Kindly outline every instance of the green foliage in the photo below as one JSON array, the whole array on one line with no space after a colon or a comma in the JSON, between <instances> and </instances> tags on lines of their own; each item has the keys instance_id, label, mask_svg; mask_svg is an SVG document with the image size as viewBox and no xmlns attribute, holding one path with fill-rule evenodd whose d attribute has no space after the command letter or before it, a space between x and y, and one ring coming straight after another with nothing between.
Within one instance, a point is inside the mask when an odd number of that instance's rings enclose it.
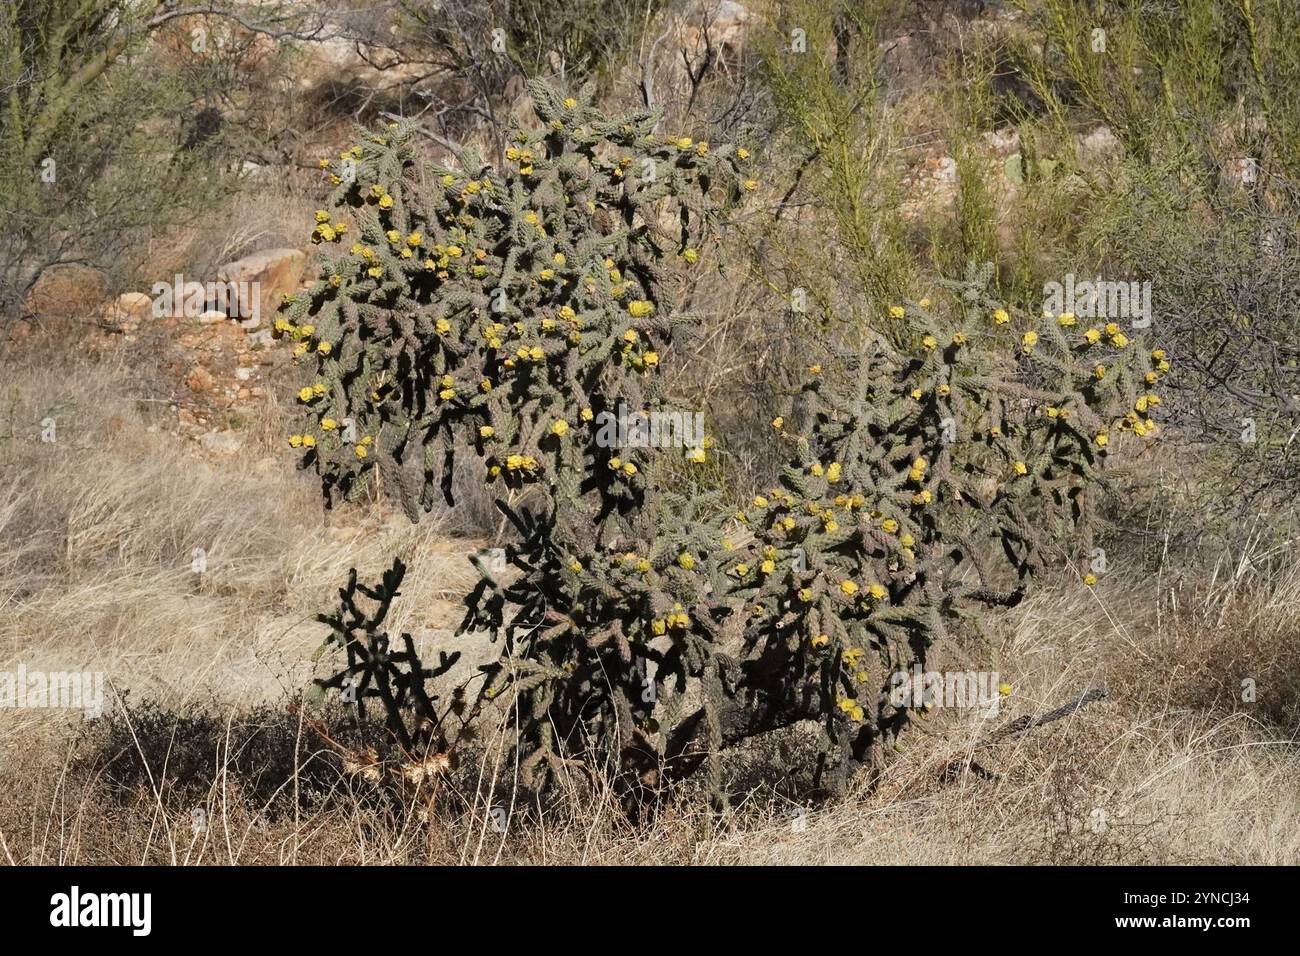
<instances>
[{"instance_id":1,"label":"green foliage","mask_svg":"<svg viewBox=\"0 0 1300 956\"><path fill-rule=\"evenodd\" d=\"M182 136L159 117L179 119L180 129L193 124L195 92L182 80L141 63L146 37L144 5L121 2L85 3L78 0L16 0L0 8L0 90L4 90L0 120L0 214L8 225L0 242L0 315L17 314L27 293L50 266L72 262L111 268L142 233L151 233L212 204L226 182L211 166L209 148L175 149Z\"/></svg>"},{"instance_id":2,"label":"green foliage","mask_svg":"<svg viewBox=\"0 0 1300 956\"><path fill-rule=\"evenodd\" d=\"M317 240L348 251L325 259L322 278L278 323L317 365L318 383L301 392L313 424L293 439L333 495L377 473L414 518L446 486L458 435L485 461L512 529L504 571L483 566L459 633L500 639L500 656L454 692L458 714L477 714L492 700L515 731L523 782L541 788L577 753L613 765L626 792L656 788L707 763L719 797L718 752L730 743L803 720L815 720L832 789L906 723L910 712L877 698L892 671L924 661L927 648L974 605L1010 605L1071 529L1088 527L1091 497L1113 435L1151 433L1145 375L1159 376L1162 356L1142 354L1117 326L1082 330L1073 316L1013 318L987 295L988 269L951 285L955 322L921 302L891 308L888 337L868 332L850 350L831 346L788 397L789 411L774 423L790 452L781 485L735 514L715 491L684 495L654 478L647 448L614 448L601 436L601 412L651 407L674 326L682 322L671 259L687 270L711 259L731 206L755 185L745 178L746 150L653 135L653 114L606 119L588 104L533 84L541 130L517 135L501 176L467 153L456 169L430 165L414 147L414 127L399 125L346 152L331 211L318 212ZM350 662L326 687L367 669L366 656L397 585L392 576L370 594L380 605L373 615L357 610L351 582L332 624ZM454 746L429 708L418 740L406 730L395 698L383 701L404 748ZM408 690L424 681L419 659L392 656L401 665L384 679ZM703 447L691 451L681 466L709 462Z\"/></svg>"},{"instance_id":3,"label":"green foliage","mask_svg":"<svg viewBox=\"0 0 1300 956\"><path fill-rule=\"evenodd\" d=\"M793 275L790 285L813 289L851 276L872 304L880 310L908 283L912 265L906 253L901 223L894 213L898 203L898 168L889 127L883 120L883 94L878 77L881 55L877 26L888 4L853 4L827 0L791 0L780 5L774 26L755 38L764 83L770 90L781 135L773 151L789 158L780 165L795 175L793 188L802 185L811 201L830 219L839 242L821 250L825 255L807 256L805 248L790 249L785 267ZM803 48L793 49L797 37ZM833 48L835 56L822 55Z\"/></svg>"},{"instance_id":4,"label":"green foliage","mask_svg":"<svg viewBox=\"0 0 1300 956\"><path fill-rule=\"evenodd\" d=\"M1300 114L1294 97L1280 95L1300 81L1300 9L1288 0L1192 0L1180 4L1154 5L1132 2L1106 5L1104 11L1083 0L1019 0L1044 40L1032 50L1026 46L1018 63L1053 119L1063 123L1075 118L1072 106L1083 105L1112 129L1131 154L1145 160L1180 158L1183 169L1214 177L1232 149L1244 149L1266 168L1273 164L1293 180L1300 157Z\"/></svg>"},{"instance_id":5,"label":"green foliage","mask_svg":"<svg viewBox=\"0 0 1300 956\"><path fill-rule=\"evenodd\" d=\"M1193 0L1177 4L1106 4L1104 9L1080 0L1021 0L1034 34L1010 45L1009 57L1043 107L1041 117L1026 107L1016 113L1028 168L1044 159L1062 166L1042 184L1027 180L1024 197L1042 211L1058 201L1068 214L1027 222L1025 242L1055 253L1059 272L1095 270L1150 280L1159 338L1177 364L1166 414L1204 468L1199 490L1188 487L1182 525L1219 523L1228 531L1247 502L1283 503L1294 496L1292 434L1300 422L1293 296L1284 274L1291 269L1297 223L1296 178L1300 168L1300 116L1295 97L1282 95L1300 79L1300 8L1284 0ZM1075 135L1102 121L1123 147L1095 169L1082 169L1073 156Z\"/></svg>"}]
</instances>

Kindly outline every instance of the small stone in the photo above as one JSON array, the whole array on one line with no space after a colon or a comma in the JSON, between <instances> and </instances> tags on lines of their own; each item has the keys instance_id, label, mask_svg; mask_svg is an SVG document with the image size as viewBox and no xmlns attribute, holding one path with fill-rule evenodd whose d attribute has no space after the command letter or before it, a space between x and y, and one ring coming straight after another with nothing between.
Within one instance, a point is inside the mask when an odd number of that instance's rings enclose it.
<instances>
[{"instance_id":1,"label":"small stone","mask_svg":"<svg viewBox=\"0 0 1300 956\"><path fill-rule=\"evenodd\" d=\"M187 375L185 379L186 386L196 393L211 391L214 383L211 373L202 366L195 366Z\"/></svg>"},{"instance_id":2,"label":"small stone","mask_svg":"<svg viewBox=\"0 0 1300 956\"><path fill-rule=\"evenodd\" d=\"M199 438L200 443L206 450L215 454L230 455L237 453L242 449L243 441L237 434L229 431L210 432L203 435Z\"/></svg>"}]
</instances>

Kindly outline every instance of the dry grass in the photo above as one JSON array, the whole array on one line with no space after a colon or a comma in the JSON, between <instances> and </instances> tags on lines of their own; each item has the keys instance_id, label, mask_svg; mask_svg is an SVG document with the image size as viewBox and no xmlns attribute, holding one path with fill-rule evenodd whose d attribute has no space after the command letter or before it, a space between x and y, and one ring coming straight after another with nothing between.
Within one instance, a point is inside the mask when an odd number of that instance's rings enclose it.
<instances>
[{"instance_id":1,"label":"dry grass","mask_svg":"<svg viewBox=\"0 0 1300 956\"><path fill-rule=\"evenodd\" d=\"M0 710L0 858L14 863L841 863L1294 863L1300 860L1300 763L1295 744L1300 686L1296 607L1300 570L1261 572L1235 554L1204 576L1116 568L1092 591L1063 578L937 658L960 668L997 669L1015 688L997 719L941 710L908 734L875 788L834 804L803 810L755 796L724 821L711 818L689 794L637 828L622 820L609 793L577 784L543 812L516 805L503 835L488 808L508 803L509 762L485 736L486 754L462 767L468 790L440 793L429 816L427 792L389 798L342 776L316 736L283 707L308 680L322 628L311 621L354 565L373 576L398 552L411 563L395 625L415 631L455 624L456 600L473 573L463 556L472 543L446 539L437 519L417 527L374 508L323 513L314 483L280 454L257 448L217 466L157 427L164 408L138 400L134 366L122 360L0 364L0 669L103 670L111 683L111 720L89 724L59 711ZM945 782L942 768L969 755L969 744L1015 717L1041 712L1100 682L1112 688L1110 699L1021 739L978 752L988 779L971 772ZM56 419L58 441L39 442L40 421ZM208 571L191 571L194 548L206 550ZM1256 701L1240 699L1246 678L1255 680ZM206 814L207 828L191 827L195 807Z\"/></svg>"}]
</instances>

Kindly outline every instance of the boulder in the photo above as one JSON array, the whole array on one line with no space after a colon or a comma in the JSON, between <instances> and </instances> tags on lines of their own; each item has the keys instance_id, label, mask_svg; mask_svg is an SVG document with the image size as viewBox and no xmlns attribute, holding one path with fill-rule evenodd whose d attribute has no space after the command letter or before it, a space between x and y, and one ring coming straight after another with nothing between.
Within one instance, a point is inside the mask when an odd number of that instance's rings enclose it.
<instances>
[{"instance_id":1,"label":"boulder","mask_svg":"<svg viewBox=\"0 0 1300 956\"><path fill-rule=\"evenodd\" d=\"M1100 164L1122 152L1122 143L1108 126L1100 125L1078 138L1076 146L1076 153L1079 163L1084 167Z\"/></svg>"},{"instance_id":2,"label":"boulder","mask_svg":"<svg viewBox=\"0 0 1300 956\"><path fill-rule=\"evenodd\" d=\"M256 308L260 308L260 315L268 315L276 310L284 298L300 286L305 269L306 257L301 250L290 248L277 248L260 252L222 265L217 272L217 298L226 314L243 319L253 318Z\"/></svg>"},{"instance_id":3,"label":"boulder","mask_svg":"<svg viewBox=\"0 0 1300 956\"><path fill-rule=\"evenodd\" d=\"M667 22L666 39L656 50L657 72L661 71L662 92L656 90L656 101L663 97L680 98L690 94L691 78L688 71L698 72L708 60L710 69L731 72L739 67L751 16L747 8L735 0L695 0L677 17Z\"/></svg>"},{"instance_id":4,"label":"boulder","mask_svg":"<svg viewBox=\"0 0 1300 956\"><path fill-rule=\"evenodd\" d=\"M102 311L103 305L109 298L110 283L105 274L96 269L76 264L55 265L46 270L35 283L27 297L26 306L33 314L42 317L66 319L90 317Z\"/></svg>"},{"instance_id":5,"label":"boulder","mask_svg":"<svg viewBox=\"0 0 1300 956\"><path fill-rule=\"evenodd\" d=\"M121 316L139 321L149 317L153 310L153 299L148 295L138 292L128 292L119 296L116 302L117 313Z\"/></svg>"},{"instance_id":6,"label":"boulder","mask_svg":"<svg viewBox=\"0 0 1300 956\"><path fill-rule=\"evenodd\" d=\"M744 44L750 15L748 10L740 3L733 0L698 0L684 13L681 34L681 46L688 56L694 58L702 55L709 46L713 47L716 54L732 60Z\"/></svg>"}]
</instances>

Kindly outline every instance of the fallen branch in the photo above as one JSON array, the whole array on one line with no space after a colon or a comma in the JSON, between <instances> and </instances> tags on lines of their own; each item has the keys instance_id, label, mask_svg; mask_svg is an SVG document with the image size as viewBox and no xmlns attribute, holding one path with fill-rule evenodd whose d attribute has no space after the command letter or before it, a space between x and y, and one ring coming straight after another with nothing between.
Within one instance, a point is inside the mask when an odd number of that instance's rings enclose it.
<instances>
[{"instance_id":1,"label":"fallen branch","mask_svg":"<svg viewBox=\"0 0 1300 956\"><path fill-rule=\"evenodd\" d=\"M964 758L952 761L946 765L943 776L945 780L952 780L959 776L964 766L969 763L971 770L984 779L996 779L996 775L974 762L973 757L975 753L1010 739L1020 739L1033 730L1074 714L1093 702L1106 698L1110 692L1105 687L1095 687L1085 691L1072 701L1060 707L1037 716L1024 716L988 735L974 744Z\"/></svg>"}]
</instances>

